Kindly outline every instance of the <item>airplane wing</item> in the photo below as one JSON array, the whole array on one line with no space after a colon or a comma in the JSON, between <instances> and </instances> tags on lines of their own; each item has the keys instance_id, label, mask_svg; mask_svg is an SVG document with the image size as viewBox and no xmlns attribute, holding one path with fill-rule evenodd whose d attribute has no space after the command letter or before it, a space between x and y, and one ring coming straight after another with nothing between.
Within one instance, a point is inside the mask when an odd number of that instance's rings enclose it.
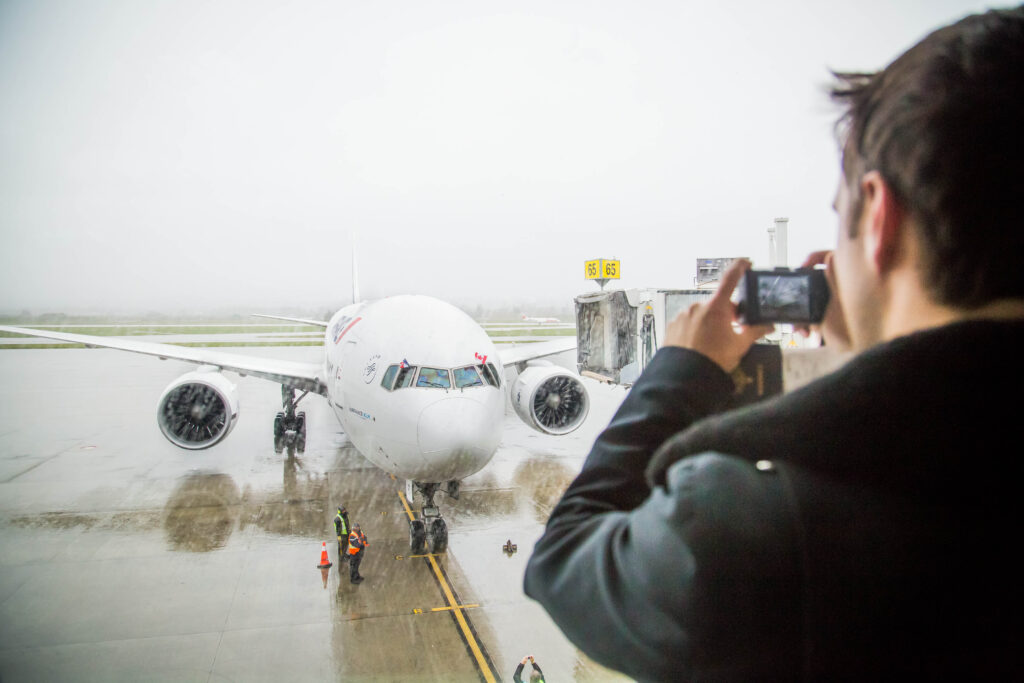
<instances>
[{"instance_id":1,"label":"airplane wing","mask_svg":"<svg viewBox=\"0 0 1024 683\"><path fill-rule=\"evenodd\" d=\"M230 353L208 348L195 348L119 338L76 334L7 326L0 326L0 331L63 341L150 355L165 359L169 358L204 365L210 365L245 376L249 375L273 381L299 390L326 395L326 385L320 376L321 368L319 364L270 359Z\"/></svg>"},{"instance_id":2,"label":"airplane wing","mask_svg":"<svg viewBox=\"0 0 1024 683\"><path fill-rule=\"evenodd\" d=\"M516 365L527 361L568 351L576 348L576 337L565 337L549 341L525 344L499 350L499 355L504 366Z\"/></svg>"},{"instance_id":3,"label":"airplane wing","mask_svg":"<svg viewBox=\"0 0 1024 683\"><path fill-rule=\"evenodd\" d=\"M317 326L325 328L329 327L329 322L325 321L320 321L300 318L286 317L274 315L256 314L250 314L255 317L256 317L300 323L313 326Z\"/></svg>"}]
</instances>

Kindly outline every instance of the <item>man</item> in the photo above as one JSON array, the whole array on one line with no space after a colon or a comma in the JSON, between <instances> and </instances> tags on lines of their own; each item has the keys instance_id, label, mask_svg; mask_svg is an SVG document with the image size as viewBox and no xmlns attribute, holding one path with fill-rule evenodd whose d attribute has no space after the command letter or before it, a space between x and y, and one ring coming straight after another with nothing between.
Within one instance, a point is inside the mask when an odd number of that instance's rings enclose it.
<instances>
[{"instance_id":1,"label":"man","mask_svg":"<svg viewBox=\"0 0 1024 683\"><path fill-rule=\"evenodd\" d=\"M348 562L348 538L350 531L349 520L347 511L344 505L338 507L336 516L334 522L338 543L338 551L341 562Z\"/></svg>"},{"instance_id":2,"label":"man","mask_svg":"<svg viewBox=\"0 0 1024 683\"><path fill-rule=\"evenodd\" d=\"M522 683L522 672L528 660L531 664L533 669L530 675L530 683L544 683L544 679L542 670L536 662L533 655L527 655L522 659L514 673L513 678L514 683Z\"/></svg>"},{"instance_id":3,"label":"man","mask_svg":"<svg viewBox=\"0 0 1024 683\"><path fill-rule=\"evenodd\" d=\"M525 586L577 646L597 661L641 680L802 680L1011 679L1023 668L1024 604L1015 553L1022 519L1018 477L1024 467L1016 442L1017 399L1024 373L1023 175L1018 167L1024 157L1024 7L973 16L932 33L877 75L841 75L833 96L847 106L843 130L843 176L835 204L840 223L835 253L810 259L827 263L833 299L822 328L827 343L857 352L843 368L793 393L731 412L729 373L763 329L731 329L735 309L728 298L748 264L736 263L710 301L692 307L669 326L665 343L635 385L555 509L527 567Z\"/></svg>"},{"instance_id":4,"label":"man","mask_svg":"<svg viewBox=\"0 0 1024 683\"><path fill-rule=\"evenodd\" d=\"M352 530L348 537L348 547L350 570L350 583L357 584L361 583L364 579L359 573L359 567L362 560L365 549L369 544L366 536L362 533L359 523L352 526Z\"/></svg>"}]
</instances>

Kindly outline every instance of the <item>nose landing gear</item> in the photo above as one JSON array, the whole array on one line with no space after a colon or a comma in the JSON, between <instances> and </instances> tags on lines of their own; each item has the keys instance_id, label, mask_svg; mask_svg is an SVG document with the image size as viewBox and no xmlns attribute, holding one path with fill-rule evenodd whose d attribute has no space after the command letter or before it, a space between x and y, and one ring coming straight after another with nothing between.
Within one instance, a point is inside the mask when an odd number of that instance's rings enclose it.
<instances>
[{"instance_id":1,"label":"nose landing gear","mask_svg":"<svg viewBox=\"0 0 1024 683\"><path fill-rule=\"evenodd\" d=\"M424 503L419 517L410 521L410 550L412 554L423 554L428 548L431 554L442 553L446 551L448 543L448 534L447 525L433 499L442 484L435 483L407 482L407 498L411 493L413 487L423 495ZM457 482L450 482L447 490L450 495L453 488L457 493Z\"/></svg>"},{"instance_id":2,"label":"nose landing gear","mask_svg":"<svg viewBox=\"0 0 1024 683\"><path fill-rule=\"evenodd\" d=\"M438 515L434 517L426 516L421 519L410 520L410 554L419 555L427 553L438 554L447 551L448 534L445 520ZM436 513L437 508L430 508Z\"/></svg>"},{"instance_id":3,"label":"nose landing gear","mask_svg":"<svg viewBox=\"0 0 1024 683\"><path fill-rule=\"evenodd\" d=\"M286 447L293 448L300 453L304 453L306 440L306 426L305 411L296 412L295 407L309 392L303 392L296 400L294 388L282 385L282 403L284 410L276 414L274 422L274 447L276 453L282 453Z\"/></svg>"}]
</instances>

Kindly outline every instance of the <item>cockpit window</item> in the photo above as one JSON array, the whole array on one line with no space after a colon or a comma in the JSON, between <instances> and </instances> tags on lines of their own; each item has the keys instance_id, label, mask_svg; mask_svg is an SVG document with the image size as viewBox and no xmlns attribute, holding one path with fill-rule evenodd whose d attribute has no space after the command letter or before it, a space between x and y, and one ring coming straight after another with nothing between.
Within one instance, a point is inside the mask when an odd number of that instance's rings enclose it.
<instances>
[{"instance_id":1,"label":"cockpit window","mask_svg":"<svg viewBox=\"0 0 1024 683\"><path fill-rule=\"evenodd\" d=\"M472 366L463 368L457 368L453 370L454 379L456 388L462 388L476 386L483 386L483 382L476 368Z\"/></svg>"},{"instance_id":2,"label":"cockpit window","mask_svg":"<svg viewBox=\"0 0 1024 683\"><path fill-rule=\"evenodd\" d=\"M451 380L447 369L441 369L424 367L420 369L419 377L416 384L417 387L428 387L443 388L447 389L451 387Z\"/></svg>"},{"instance_id":3,"label":"cockpit window","mask_svg":"<svg viewBox=\"0 0 1024 683\"><path fill-rule=\"evenodd\" d=\"M499 377L497 371L492 363L488 363L482 366L479 366L486 381L493 386L497 387L501 386Z\"/></svg>"},{"instance_id":4,"label":"cockpit window","mask_svg":"<svg viewBox=\"0 0 1024 683\"><path fill-rule=\"evenodd\" d=\"M415 376L416 366L399 367L398 376L395 385L395 389L410 387L412 384L413 377Z\"/></svg>"},{"instance_id":5,"label":"cockpit window","mask_svg":"<svg viewBox=\"0 0 1024 683\"><path fill-rule=\"evenodd\" d=\"M381 386L390 391L393 387L394 381L399 369L398 365L391 365L386 370L382 379Z\"/></svg>"}]
</instances>

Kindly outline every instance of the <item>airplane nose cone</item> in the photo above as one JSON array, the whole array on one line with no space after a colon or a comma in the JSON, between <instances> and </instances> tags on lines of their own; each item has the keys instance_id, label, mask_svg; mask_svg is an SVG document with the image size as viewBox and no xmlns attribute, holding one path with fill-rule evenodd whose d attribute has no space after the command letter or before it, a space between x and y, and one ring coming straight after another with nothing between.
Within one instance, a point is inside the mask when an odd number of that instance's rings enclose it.
<instances>
[{"instance_id":1,"label":"airplane nose cone","mask_svg":"<svg viewBox=\"0 0 1024 683\"><path fill-rule=\"evenodd\" d=\"M417 433L419 445L425 459L432 463L436 471L445 471L444 479L458 479L480 470L487 462L497 446L500 434L496 421L482 404L467 398L446 398L435 402L423 410L418 421Z\"/></svg>"}]
</instances>

